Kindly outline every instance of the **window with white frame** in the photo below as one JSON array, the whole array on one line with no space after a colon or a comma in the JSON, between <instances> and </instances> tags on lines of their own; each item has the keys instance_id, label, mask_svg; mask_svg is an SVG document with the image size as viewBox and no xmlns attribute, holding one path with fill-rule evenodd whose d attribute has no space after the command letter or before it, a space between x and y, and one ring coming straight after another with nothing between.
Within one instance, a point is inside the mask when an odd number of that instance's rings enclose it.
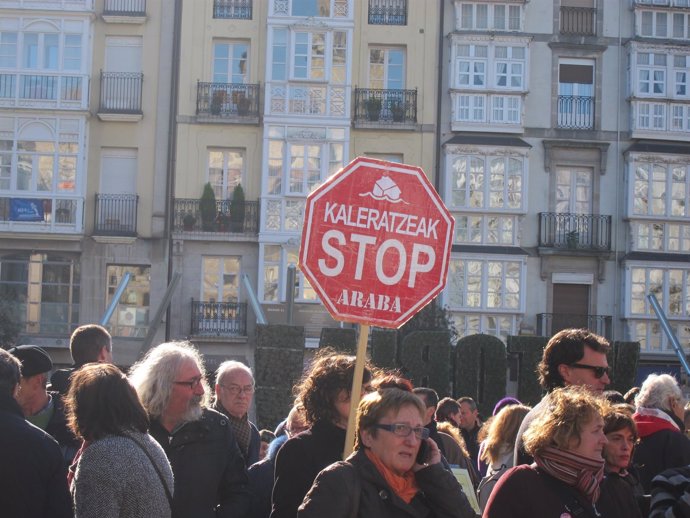
<instances>
[{"instance_id":1,"label":"window with white frame","mask_svg":"<svg viewBox=\"0 0 690 518\"><path fill-rule=\"evenodd\" d=\"M676 268L664 266L635 266L627 267L626 274L626 283L629 287L627 309L628 325L632 340L640 340L643 350L650 351L657 351L672 350L665 337L659 332L658 323L652 308L647 298L648 293L654 294L681 342L688 344L689 331L687 322L690 315L690 268Z\"/></svg>"},{"instance_id":2,"label":"window with white frame","mask_svg":"<svg viewBox=\"0 0 690 518\"><path fill-rule=\"evenodd\" d=\"M516 235L515 230L517 217L508 215L503 216L495 215L469 215L455 214L455 230L454 243L459 244L486 244L510 246L515 244Z\"/></svg>"},{"instance_id":3,"label":"window with white frame","mask_svg":"<svg viewBox=\"0 0 690 518\"><path fill-rule=\"evenodd\" d=\"M239 302L239 285L241 258L240 256L206 256L202 258L202 275L201 300L205 302Z\"/></svg>"},{"instance_id":4,"label":"window with white frame","mask_svg":"<svg viewBox=\"0 0 690 518\"><path fill-rule=\"evenodd\" d=\"M520 31L522 19L522 5L518 4L500 3L474 3L462 2L456 5L456 14L459 28L466 30Z\"/></svg>"},{"instance_id":5,"label":"window with white frame","mask_svg":"<svg viewBox=\"0 0 690 518\"><path fill-rule=\"evenodd\" d=\"M690 223L686 224L678 223L637 221L632 223L633 239L634 237L633 246L634 250L648 251L679 252L686 253L690 253Z\"/></svg>"},{"instance_id":6,"label":"window with white frame","mask_svg":"<svg viewBox=\"0 0 690 518\"><path fill-rule=\"evenodd\" d=\"M125 291L118 302L109 322L110 333L117 336L144 338L148 332L150 301L150 266L143 266L121 265L112 264L107 266L106 274L107 284L106 304L110 304L124 275L129 272L131 277Z\"/></svg>"},{"instance_id":7,"label":"window with white frame","mask_svg":"<svg viewBox=\"0 0 690 518\"><path fill-rule=\"evenodd\" d=\"M637 13L638 25L638 35L645 37L654 38L688 39L690 36L690 13L684 12L674 12L650 10L641 10Z\"/></svg>"},{"instance_id":8,"label":"window with white frame","mask_svg":"<svg viewBox=\"0 0 690 518\"><path fill-rule=\"evenodd\" d=\"M446 301L451 310L460 310L467 309L510 312L516 313L524 311L521 299L521 288L524 276L524 264L522 260L492 258L490 259L452 258L449 267L448 283L446 289Z\"/></svg>"},{"instance_id":9,"label":"window with white frame","mask_svg":"<svg viewBox=\"0 0 690 518\"><path fill-rule=\"evenodd\" d=\"M404 89L405 85L405 50L400 48L369 47L369 88L376 89Z\"/></svg>"},{"instance_id":10,"label":"window with white frame","mask_svg":"<svg viewBox=\"0 0 690 518\"><path fill-rule=\"evenodd\" d=\"M221 200L231 199L235 186L242 184L244 175L245 161L245 151L242 149L208 149L208 180L213 188L216 199Z\"/></svg>"},{"instance_id":11,"label":"window with white frame","mask_svg":"<svg viewBox=\"0 0 690 518\"><path fill-rule=\"evenodd\" d=\"M506 342L509 336L518 334L519 315L511 315L472 313L464 313L451 311L451 316L457 332L460 338L475 334L486 334L494 336Z\"/></svg>"},{"instance_id":12,"label":"window with white frame","mask_svg":"<svg viewBox=\"0 0 690 518\"><path fill-rule=\"evenodd\" d=\"M328 82L335 84L344 84L346 80L347 31L309 30L294 30L286 28L274 28L272 36L271 71L271 77L273 81L285 81L289 80Z\"/></svg>"},{"instance_id":13,"label":"window with white frame","mask_svg":"<svg viewBox=\"0 0 690 518\"><path fill-rule=\"evenodd\" d=\"M669 218L687 218L690 214L687 205L687 201L690 197L690 176L689 172L690 164L672 164L661 162L647 162L635 161L632 165L634 173L632 185L632 215L653 216Z\"/></svg>"},{"instance_id":14,"label":"window with white frame","mask_svg":"<svg viewBox=\"0 0 690 518\"><path fill-rule=\"evenodd\" d=\"M0 31L0 68L5 69L12 69L17 67L18 45L18 33L11 31Z\"/></svg>"},{"instance_id":15,"label":"window with white frame","mask_svg":"<svg viewBox=\"0 0 690 518\"><path fill-rule=\"evenodd\" d=\"M276 15L289 15L297 17L344 18L349 17L349 0L273 0L273 13Z\"/></svg>"},{"instance_id":16,"label":"window with white frame","mask_svg":"<svg viewBox=\"0 0 690 518\"><path fill-rule=\"evenodd\" d=\"M455 45L455 88L508 90L521 91L525 90L525 68L527 56L527 47L523 44L518 45L495 41L484 44L473 44L462 42Z\"/></svg>"},{"instance_id":17,"label":"window with white frame","mask_svg":"<svg viewBox=\"0 0 690 518\"><path fill-rule=\"evenodd\" d=\"M243 84L247 82L249 75L249 43L240 41L214 41L213 46L213 82L218 83Z\"/></svg>"},{"instance_id":18,"label":"window with white frame","mask_svg":"<svg viewBox=\"0 0 690 518\"><path fill-rule=\"evenodd\" d=\"M640 129L649 129L657 131L661 131L666 130L666 104L656 103L640 102L636 103L637 113L637 127Z\"/></svg>"},{"instance_id":19,"label":"window with white frame","mask_svg":"<svg viewBox=\"0 0 690 518\"><path fill-rule=\"evenodd\" d=\"M285 247L281 245L271 244L262 244L263 254L263 273L262 284L263 302L281 302L285 300L285 295L280 288L285 284L287 272L287 267L291 264L298 265L298 249L294 247ZM295 288L295 300L305 302L314 302L318 300L315 292L309 283L304 277L298 268L296 271Z\"/></svg>"},{"instance_id":20,"label":"window with white frame","mask_svg":"<svg viewBox=\"0 0 690 518\"><path fill-rule=\"evenodd\" d=\"M520 156L454 155L449 155L448 159L450 184L448 191L450 197L448 201L450 209L480 209L514 211L520 211L523 206L523 191L524 159Z\"/></svg>"},{"instance_id":21,"label":"window with white frame","mask_svg":"<svg viewBox=\"0 0 690 518\"><path fill-rule=\"evenodd\" d=\"M646 95L662 96L666 94L666 77L667 55L660 53L641 52L637 54L637 75L638 79L637 84L639 94Z\"/></svg>"}]
</instances>

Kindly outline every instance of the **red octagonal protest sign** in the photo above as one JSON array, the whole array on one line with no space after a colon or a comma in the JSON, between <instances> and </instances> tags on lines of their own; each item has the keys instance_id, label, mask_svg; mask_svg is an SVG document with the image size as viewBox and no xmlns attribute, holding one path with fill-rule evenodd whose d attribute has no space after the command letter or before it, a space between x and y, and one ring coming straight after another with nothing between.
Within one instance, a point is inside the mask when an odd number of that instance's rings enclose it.
<instances>
[{"instance_id":1,"label":"red octagonal protest sign","mask_svg":"<svg viewBox=\"0 0 690 518\"><path fill-rule=\"evenodd\" d=\"M338 320L397 329L435 297L445 286L453 236L454 220L421 168L362 157L358 157L308 196L298 266L318 294L331 315Z\"/></svg>"}]
</instances>

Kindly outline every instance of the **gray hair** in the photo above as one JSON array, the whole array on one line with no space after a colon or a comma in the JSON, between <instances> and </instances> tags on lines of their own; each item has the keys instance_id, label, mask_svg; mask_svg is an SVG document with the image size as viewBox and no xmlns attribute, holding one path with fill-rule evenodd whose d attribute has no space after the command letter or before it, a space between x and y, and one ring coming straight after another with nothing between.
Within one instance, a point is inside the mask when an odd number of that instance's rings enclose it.
<instances>
[{"instance_id":1,"label":"gray hair","mask_svg":"<svg viewBox=\"0 0 690 518\"><path fill-rule=\"evenodd\" d=\"M218 368L216 373L215 382L218 385L224 377L230 373L236 371L244 371L254 380L253 374L251 370L248 366L241 362L233 360L228 360L221 363Z\"/></svg>"},{"instance_id":2,"label":"gray hair","mask_svg":"<svg viewBox=\"0 0 690 518\"><path fill-rule=\"evenodd\" d=\"M18 359L3 349L0 349L0 394L12 396L20 379L21 365Z\"/></svg>"},{"instance_id":3,"label":"gray hair","mask_svg":"<svg viewBox=\"0 0 690 518\"><path fill-rule=\"evenodd\" d=\"M643 383L638 394L635 398L635 403L637 407L652 408L665 410L669 410L669 406L668 402L669 398L679 399L682 401L683 397L682 392L675 378L668 374L650 374Z\"/></svg>"},{"instance_id":4,"label":"gray hair","mask_svg":"<svg viewBox=\"0 0 690 518\"><path fill-rule=\"evenodd\" d=\"M192 362L196 364L202 376L201 382L204 389L201 405L204 407L208 406L210 391L205 376L205 371L202 358L195 346L187 341L172 342L162 343L148 352L144 358L131 367L129 374L129 380L134 387L150 417L154 419L161 417L167 407L172 391L174 381L182 364L186 362Z\"/></svg>"}]
</instances>

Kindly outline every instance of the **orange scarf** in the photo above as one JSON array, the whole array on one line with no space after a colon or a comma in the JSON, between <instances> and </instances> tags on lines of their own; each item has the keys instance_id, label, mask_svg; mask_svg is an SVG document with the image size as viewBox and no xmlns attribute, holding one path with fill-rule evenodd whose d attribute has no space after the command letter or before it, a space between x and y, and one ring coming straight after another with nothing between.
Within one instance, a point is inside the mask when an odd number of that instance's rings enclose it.
<instances>
[{"instance_id":1,"label":"orange scarf","mask_svg":"<svg viewBox=\"0 0 690 518\"><path fill-rule=\"evenodd\" d=\"M409 504L415 496L419 489L416 483L414 472L410 470L401 476L395 473L384 465L380 459L367 447L364 452L368 458L374 465L379 472L383 477L388 485L405 503Z\"/></svg>"}]
</instances>

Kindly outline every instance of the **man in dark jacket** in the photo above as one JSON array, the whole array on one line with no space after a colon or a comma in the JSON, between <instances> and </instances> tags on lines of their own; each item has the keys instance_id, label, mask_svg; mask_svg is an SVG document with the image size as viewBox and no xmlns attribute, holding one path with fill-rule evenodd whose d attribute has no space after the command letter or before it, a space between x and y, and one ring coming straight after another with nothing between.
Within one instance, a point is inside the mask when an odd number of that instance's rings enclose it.
<instances>
[{"instance_id":1,"label":"man in dark jacket","mask_svg":"<svg viewBox=\"0 0 690 518\"><path fill-rule=\"evenodd\" d=\"M245 465L248 467L259 461L260 439L258 428L248 418L248 412L252 402L255 383L251 369L242 363L230 360L222 363L217 370L215 385L215 398L213 409L227 416L235 437L245 460Z\"/></svg>"},{"instance_id":2,"label":"man in dark jacket","mask_svg":"<svg viewBox=\"0 0 690 518\"><path fill-rule=\"evenodd\" d=\"M201 358L197 350L189 342L163 343L152 349L143 360L132 368L130 378L151 418L151 434L161 445L169 459L175 479L172 518L242 518L248 516L250 503L247 487L247 474L243 459L226 416L206 407L209 391Z\"/></svg>"},{"instance_id":3,"label":"man in dark jacket","mask_svg":"<svg viewBox=\"0 0 690 518\"><path fill-rule=\"evenodd\" d=\"M65 416L63 400L59 393L46 390L48 375L53 366L52 362L48 354L40 347L33 345L22 345L9 350L21 363L21 373L20 388L17 398L26 419L52 436L59 444L67 467L71 464L82 442L68 429Z\"/></svg>"},{"instance_id":4,"label":"man in dark jacket","mask_svg":"<svg viewBox=\"0 0 690 518\"><path fill-rule=\"evenodd\" d=\"M71 501L67 485L67 471L58 445L53 438L25 420L21 408L14 398L17 393L20 379L20 362L6 351L0 348L0 443L4 444L0 464L0 512L3 516L29 518L68 518L73 516Z\"/></svg>"},{"instance_id":5,"label":"man in dark jacket","mask_svg":"<svg viewBox=\"0 0 690 518\"><path fill-rule=\"evenodd\" d=\"M112 341L111 336L105 328L99 325L93 324L87 324L78 327L72 334L70 340L70 351L73 361L73 367L66 369L61 369L54 372L51 378L51 390L59 393L64 396L69 388L69 382L71 374L85 364L94 362L109 363L113 363L112 350Z\"/></svg>"}]
</instances>

